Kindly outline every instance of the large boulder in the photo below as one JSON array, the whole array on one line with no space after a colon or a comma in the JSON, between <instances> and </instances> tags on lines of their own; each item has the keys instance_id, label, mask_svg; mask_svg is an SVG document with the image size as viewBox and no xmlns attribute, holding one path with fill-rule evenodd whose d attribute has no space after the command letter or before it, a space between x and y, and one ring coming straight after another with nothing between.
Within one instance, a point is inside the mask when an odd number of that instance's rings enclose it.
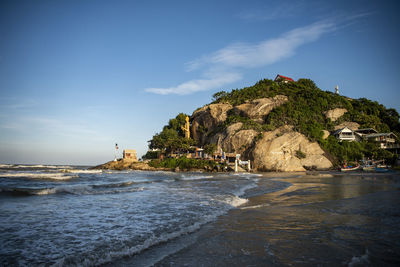
<instances>
[{"instance_id":1,"label":"large boulder","mask_svg":"<svg viewBox=\"0 0 400 267\"><path fill-rule=\"evenodd\" d=\"M191 117L192 119L191 132L193 139L197 141L199 145L205 145L207 135L215 130L218 125L226 120L227 116L227 111L231 110L233 105L227 104L210 104L198 109L193 113Z\"/></svg>"},{"instance_id":2,"label":"large boulder","mask_svg":"<svg viewBox=\"0 0 400 267\"><path fill-rule=\"evenodd\" d=\"M332 163L324 156L324 152L317 143L311 142L303 135L297 132L293 131L291 127L287 126L283 126L273 131L263 133L263 137L256 143L251 156L253 160L254 168L260 171L304 171L311 168L320 169L327 169L332 167Z\"/></svg>"},{"instance_id":3,"label":"large boulder","mask_svg":"<svg viewBox=\"0 0 400 267\"><path fill-rule=\"evenodd\" d=\"M239 105L234 108L234 110L236 113L246 117L248 117L255 121L262 123L266 115L273 109L278 106L279 106L288 101L287 97L283 95L278 95L272 98L264 98L256 99L250 102Z\"/></svg>"},{"instance_id":4,"label":"large boulder","mask_svg":"<svg viewBox=\"0 0 400 267\"><path fill-rule=\"evenodd\" d=\"M343 108L337 108L329 110L325 112L324 113L325 117L330 119L334 122L335 121L345 114L347 111L347 109Z\"/></svg>"},{"instance_id":5,"label":"large boulder","mask_svg":"<svg viewBox=\"0 0 400 267\"><path fill-rule=\"evenodd\" d=\"M245 130L241 130L242 123L238 122L229 126L224 132L216 134L211 138L210 142L216 144L218 150L221 149L226 152L242 154L246 149L252 146L254 138L258 135L257 131L250 129Z\"/></svg>"}]
</instances>

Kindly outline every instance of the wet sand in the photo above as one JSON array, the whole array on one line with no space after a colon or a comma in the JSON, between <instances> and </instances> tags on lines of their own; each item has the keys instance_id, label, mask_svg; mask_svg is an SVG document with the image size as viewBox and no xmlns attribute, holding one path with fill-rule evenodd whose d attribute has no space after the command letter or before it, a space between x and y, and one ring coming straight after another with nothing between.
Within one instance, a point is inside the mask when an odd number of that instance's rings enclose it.
<instances>
[{"instance_id":1,"label":"wet sand","mask_svg":"<svg viewBox=\"0 0 400 267\"><path fill-rule=\"evenodd\" d=\"M318 173L314 175L300 175L276 178L266 177L260 179L258 187L245 194L249 202L221 217L215 222L205 225L197 232L175 240L176 246L168 252L168 256L158 260L155 266L398 266L400 262L400 179L399 173L385 174L364 174ZM271 180L289 184L286 189L268 194L268 186ZM143 260L136 263L146 265ZM134 263L133 257L127 262ZM152 252L148 252L150 257Z\"/></svg>"}]
</instances>

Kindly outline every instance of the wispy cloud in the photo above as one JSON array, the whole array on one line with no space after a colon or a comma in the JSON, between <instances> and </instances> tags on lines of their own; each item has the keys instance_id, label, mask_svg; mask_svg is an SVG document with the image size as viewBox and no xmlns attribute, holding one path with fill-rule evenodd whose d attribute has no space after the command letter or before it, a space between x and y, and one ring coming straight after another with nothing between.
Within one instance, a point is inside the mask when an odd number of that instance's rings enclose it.
<instances>
[{"instance_id":1,"label":"wispy cloud","mask_svg":"<svg viewBox=\"0 0 400 267\"><path fill-rule=\"evenodd\" d=\"M257 44L241 43L232 44L209 55L204 56L186 64L189 71L197 69L206 65L218 65L227 67L252 68L272 64L278 61L291 56L295 54L296 49L300 46L318 39L324 34L335 30L335 24L331 22L319 22L308 26L294 29L281 35L280 37L272 39L265 40Z\"/></svg>"},{"instance_id":2,"label":"wispy cloud","mask_svg":"<svg viewBox=\"0 0 400 267\"><path fill-rule=\"evenodd\" d=\"M201 70L203 78L187 81L173 87L161 88L150 88L144 89L148 92L165 95L170 94L176 94L180 95L191 94L200 91L215 89L240 80L242 76L241 70L260 67L272 64L295 55L297 49L302 46L308 43L315 42L324 35L333 32L347 24L359 18L364 17L369 14L359 14L344 19L339 23L334 20L322 20L304 27L299 27L284 33L276 38L272 38L256 43L234 43L214 52L196 59L185 64L185 69L188 71Z\"/></svg>"},{"instance_id":3,"label":"wispy cloud","mask_svg":"<svg viewBox=\"0 0 400 267\"><path fill-rule=\"evenodd\" d=\"M175 87L163 88L147 88L145 91L163 95L172 94L184 95L191 94L196 92L208 90L220 87L227 84L240 80L242 77L242 75L238 73L227 73L223 74L220 74L216 77L206 79L202 79L192 80L185 82Z\"/></svg>"}]
</instances>

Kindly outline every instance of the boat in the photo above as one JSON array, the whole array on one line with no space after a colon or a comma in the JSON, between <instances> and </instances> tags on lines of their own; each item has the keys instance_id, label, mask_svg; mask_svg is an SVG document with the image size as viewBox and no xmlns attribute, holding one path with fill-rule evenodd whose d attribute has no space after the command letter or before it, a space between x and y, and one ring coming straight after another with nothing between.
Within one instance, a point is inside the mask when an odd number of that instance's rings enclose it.
<instances>
[{"instance_id":1,"label":"boat","mask_svg":"<svg viewBox=\"0 0 400 267\"><path fill-rule=\"evenodd\" d=\"M363 167L362 165L362 170L365 171L375 171L375 166L373 165L364 165Z\"/></svg>"},{"instance_id":2,"label":"boat","mask_svg":"<svg viewBox=\"0 0 400 267\"><path fill-rule=\"evenodd\" d=\"M344 172L357 170L361 168L360 165L356 165L358 166L345 166L340 168L340 171Z\"/></svg>"}]
</instances>

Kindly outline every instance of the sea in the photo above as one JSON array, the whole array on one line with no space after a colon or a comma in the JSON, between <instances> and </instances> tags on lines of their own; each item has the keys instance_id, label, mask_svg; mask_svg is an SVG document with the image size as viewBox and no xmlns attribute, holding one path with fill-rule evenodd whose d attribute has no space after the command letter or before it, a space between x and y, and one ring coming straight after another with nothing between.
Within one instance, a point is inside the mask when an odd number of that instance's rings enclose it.
<instances>
[{"instance_id":1,"label":"sea","mask_svg":"<svg viewBox=\"0 0 400 267\"><path fill-rule=\"evenodd\" d=\"M237 173L167 172L93 170L83 166L31 165L1 164L0 169L0 266L292 266L340 266L367 266L398 265L400 261L400 212L399 173L388 174L290 173Z\"/></svg>"}]
</instances>

